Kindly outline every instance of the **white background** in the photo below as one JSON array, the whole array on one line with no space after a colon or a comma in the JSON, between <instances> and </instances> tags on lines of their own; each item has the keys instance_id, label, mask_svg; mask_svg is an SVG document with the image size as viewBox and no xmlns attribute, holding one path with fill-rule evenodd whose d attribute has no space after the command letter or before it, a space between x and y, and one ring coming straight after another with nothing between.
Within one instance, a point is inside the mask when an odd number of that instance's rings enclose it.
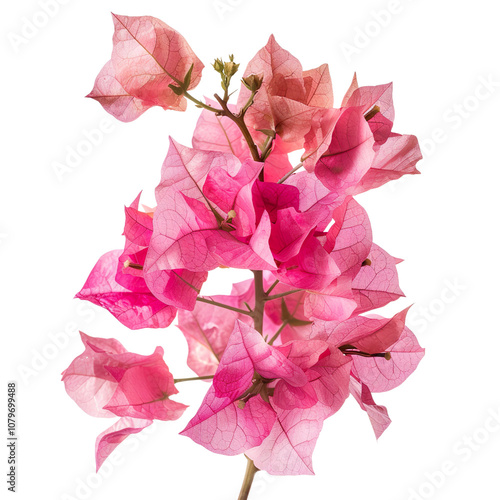
<instances>
[{"instance_id":1,"label":"white background","mask_svg":"<svg viewBox=\"0 0 500 500\"><path fill-rule=\"evenodd\" d=\"M405 262L399 266L401 285L408 297L388 308L387 315L415 302L409 322L428 352L416 373L401 388L374 397L387 407L394 422L377 443L367 417L351 399L325 426L314 455L315 477L273 478L260 474L252 499L293 499L392 500L498 498L500 453L500 347L498 323L499 251L498 247L500 92L498 9L492 0L469 2L420 0L334 1L221 0L218 11L211 0L196 1L66 0L45 20L38 0L5 3L2 14L1 149L2 162L0 233L2 351L2 406L6 398L6 380L18 380L19 451L18 499L79 499L236 499L245 466L245 458L216 456L177 434L196 410L207 384L184 384L178 399L192 406L178 422L158 422L152 431L119 447L112 467L95 477L93 455L95 437L112 423L86 415L66 396L59 373L83 350L74 330L80 329L93 336L117 337L129 350L149 355L157 344L165 347L166 361L177 377L192 375L185 365L187 351L183 337L174 325L166 331L129 331L106 312L72 299L102 252L122 247L123 206L130 203L142 188L150 204L170 135L188 146L198 113L191 105L185 114L152 109L130 125L114 121L97 103L83 98L92 88L95 76L110 56L112 31L111 11L126 15L155 15L181 32L206 65L204 80L194 95L212 95L219 84L209 65L213 59L233 52L243 67L271 34L302 61L305 70L329 62L338 107L355 70L361 86L395 82L396 132L417 134L427 156L418 166L423 173L358 197L370 214L376 242ZM87 133L102 126L103 119L113 127L78 165L58 179L53 165L66 162L68 149L80 146ZM232 281L247 277L242 271L220 270L212 276L203 292L228 292ZM6 471L6 447L0 446L1 471ZM46 24L29 32L26 22ZM488 89L482 82L497 82Z\"/></svg>"}]
</instances>

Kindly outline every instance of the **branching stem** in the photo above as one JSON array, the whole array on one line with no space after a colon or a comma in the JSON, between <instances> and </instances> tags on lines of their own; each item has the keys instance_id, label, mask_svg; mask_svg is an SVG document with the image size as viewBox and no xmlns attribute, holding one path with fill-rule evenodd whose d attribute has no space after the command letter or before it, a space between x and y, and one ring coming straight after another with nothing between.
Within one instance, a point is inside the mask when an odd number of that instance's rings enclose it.
<instances>
[{"instance_id":1,"label":"branching stem","mask_svg":"<svg viewBox=\"0 0 500 500\"><path fill-rule=\"evenodd\" d=\"M226 309L242 314L250 316L254 316L254 312L246 310L233 307L223 303L201 297L197 297L197 301L213 305L222 308Z\"/></svg>"},{"instance_id":2,"label":"branching stem","mask_svg":"<svg viewBox=\"0 0 500 500\"><path fill-rule=\"evenodd\" d=\"M289 295L303 291L302 289L295 289L289 291L274 295L265 297L264 299L265 301L269 301L284 297L288 295Z\"/></svg>"}]
</instances>

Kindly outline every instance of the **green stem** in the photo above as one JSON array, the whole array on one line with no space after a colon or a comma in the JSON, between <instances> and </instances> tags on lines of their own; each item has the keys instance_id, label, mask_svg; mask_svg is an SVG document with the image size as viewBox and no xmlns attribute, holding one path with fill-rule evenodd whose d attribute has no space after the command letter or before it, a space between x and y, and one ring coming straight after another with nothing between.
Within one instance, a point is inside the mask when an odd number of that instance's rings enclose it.
<instances>
[{"instance_id":1,"label":"green stem","mask_svg":"<svg viewBox=\"0 0 500 500\"><path fill-rule=\"evenodd\" d=\"M262 162L258 149L254 142L252 137L244 121L244 114L236 115L231 112L228 107L226 102L222 99L216 93L214 96L222 108L223 112L223 115L231 119L238 127L242 133L249 148L254 161Z\"/></svg>"},{"instance_id":2,"label":"green stem","mask_svg":"<svg viewBox=\"0 0 500 500\"><path fill-rule=\"evenodd\" d=\"M207 105L190 95L188 91L184 91L184 96L198 106L209 111L216 113L220 113L220 110L216 109L209 105Z\"/></svg>"},{"instance_id":3,"label":"green stem","mask_svg":"<svg viewBox=\"0 0 500 500\"><path fill-rule=\"evenodd\" d=\"M247 457L247 466L243 482L238 499L239 500L247 500L255 475L259 470L254 464L252 460Z\"/></svg>"},{"instance_id":4,"label":"green stem","mask_svg":"<svg viewBox=\"0 0 500 500\"><path fill-rule=\"evenodd\" d=\"M269 345L273 345L274 342L279 336L283 330L288 324L288 321L284 321L280 328L278 330L268 343Z\"/></svg>"},{"instance_id":5,"label":"green stem","mask_svg":"<svg viewBox=\"0 0 500 500\"><path fill-rule=\"evenodd\" d=\"M242 314L250 316L252 316L255 314L251 311L249 311L237 308L209 299L208 299L201 297L197 297L197 301L213 305L222 308L226 309Z\"/></svg>"},{"instance_id":6,"label":"green stem","mask_svg":"<svg viewBox=\"0 0 500 500\"><path fill-rule=\"evenodd\" d=\"M289 295L303 291L302 289L297 289L293 290L270 296L264 298L265 301L269 301L277 299Z\"/></svg>"},{"instance_id":7,"label":"green stem","mask_svg":"<svg viewBox=\"0 0 500 500\"><path fill-rule=\"evenodd\" d=\"M190 381L207 380L212 379L215 377L212 375L208 376L194 377L188 378L174 379L174 384L182 382Z\"/></svg>"},{"instance_id":8,"label":"green stem","mask_svg":"<svg viewBox=\"0 0 500 500\"><path fill-rule=\"evenodd\" d=\"M279 280L276 280L265 293L266 298L268 296L269 296L273 289L279 284Z\"/></svg>"},{"instance_id":9,"label":"green stem","mask_svg":"<svg viewBox=\"0 0 500 500\"><path fill-rule=\"evenodd\" d=\"M302 162L295 167L281 178L277 183L282 183L284 182L293 174L304 165L303 164Z\"/></svg>"}]
</instances>

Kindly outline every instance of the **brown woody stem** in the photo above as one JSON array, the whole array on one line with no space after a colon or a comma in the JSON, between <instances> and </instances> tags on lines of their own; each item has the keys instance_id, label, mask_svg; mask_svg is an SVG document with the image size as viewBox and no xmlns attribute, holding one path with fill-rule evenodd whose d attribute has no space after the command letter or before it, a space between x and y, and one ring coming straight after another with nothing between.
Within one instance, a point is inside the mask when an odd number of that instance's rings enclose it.
<instances>
[{"instance_id":1,"label":"brown woody stem","mask_svg":"<svg viewBox=\"0 0 500 500\"><path fill-rule=\"evenodd\" d=\"M214 96L215 98L222 108L222 114L232 120L238 127L242 133L249 148L254 161L262 161L257 147L254 142L252 137L244 121L244 114L237 115L233 114L229 109L226 102L216 94Z\"/></svg>"},{"instance_id":2,"label":"brown woody stem","mask_svg":"<svg viewBox=\"0 0 500 500\"><path fill-rule=\"evenodd\" d=\"M208 299L201 297L197 297L197 301L213 305L217 307L223 308L226 309L242 314L250 316L252 316L255 314L251 311L249 311L242 309L237 308L209 299Z\"/></svg>"},{"instance_id":3,"label":"brown woody stem","mask_svg":"<svg viewBox=\"0 0 500 500\"><path fill-rule=\"evenodd\" d=\"M253 271L254 273L255 300L255 304L253 313L254 325L255 330L262 334L263 332L263 322L264 312L265 298L265 294L263 286L263 271Z\"/></svg>"},{"instance_id":4,"label":"brown woody stem","mask_svg":"<svg viewBox=\"0 0 500 500\"><path fill-rule=\"evenodd\" d=\"M243 482L238 499L239 500L247 500L255 475L259 470L254 464L252 460L247 457L247 466Z\"/></svg>"}]
</instances>

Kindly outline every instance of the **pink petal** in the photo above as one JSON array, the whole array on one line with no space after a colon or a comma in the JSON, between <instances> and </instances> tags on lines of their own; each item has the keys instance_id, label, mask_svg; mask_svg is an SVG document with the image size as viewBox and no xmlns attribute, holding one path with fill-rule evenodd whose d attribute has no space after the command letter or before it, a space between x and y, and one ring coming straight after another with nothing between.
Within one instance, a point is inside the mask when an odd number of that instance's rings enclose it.
<instances>
[{"instance_id":1,"label":"pink petal","mask_svg":"<svg viewBox=\"0 0 500 500\"><path fill-rule=\"evenodd\" d=\"M349 99L350 99L355 90L357 90L359 87L357 80L357 76L356 73L354 73L352 81L349 88L344 97L341 106L343 108L348 106Z\"/></svg>"},{"instance_id":2,"label":"pink petal","mask_svg":"<svg viewBox=\"0 0 500 500\"><path fill-rule=\"evenodd\" d=\"M186 99L182 96L178 96L169 88L169 84L175 84L174 77L182 82L193 64L189 89L196 87L200 80L203 65L182 36L176 31L158 19L149 16L135 17L118 16L113 14L115 29L113 40L114 46L112 56L112 61L115 72L116 78L127 92L135 97L145 101L151 105L159 105L165 109L186 110Z\"/></svg>"},{"instance_id":3,"label":"pink petal","mask_svg":"<svg viewBox=\"0 0 500 500\"><path fill-rule=\"evenodd\" d=\"M315 217L312 217L308 214L302 214L297 212L294 207L279 210L276 215L276 221L273 226L269 243L275 259L282 262L286 262L298 254L301 247L308 235L315 225Z\"/></svg>"},{"instance_id":4,"label":"pink petal","mask_svg":"<svg viewBox=\"0 0 500 500\"><path fill-rule=\"evenodd\" d=\"M95 82L94 87L87 97L94 99L101 104L106 111L122 122L130 122L136 119L140 116L148 109L155 104L138 98L128 93L116 78L112 61L108 61L97 76Z\"/></svg>"},{"instance_id":5,"label":"pink petal","mask_svg":"<svg viewBox=\"0 0 500 500\"><path fill-rule=\"evenodd\" d=\"M212 112L207 110L203 110L197 123L193 137L193 148L209 151L217 151L231 154L235 156L242 162L252 158L249 148L240 130L233 120L227 117L219 116ZM277 136L273 142L272 151L265 161L264 166L264 177L267 182L275 182L282 178L292 167L288 159L288 152L284 146L282 140ZM206 103L217 109L221 108L218 103L206 98ZM237 113L237 107L232 105L227 106L233 113Z\"/></svg>"},{"instance_id":6,"label":"pink petal","mask_svg":"<svg viewBox=\"0 0 500 500\"><path fill-rule=\"evenodd\" d=\"M333 96L332 83L328 66L326 63L317 68L303 72L303 76L306 93L305 103L310 106L325 108L333 108Z\"/></svg>"},{"instance_id":7,"label":"pink petal","mask_svg":"<svg viewBox=\"0 0 500 500\"><path fill-rule=\"evenodd\" d=\"M358 303L358 307L356 311L358 314L369 310L381 307L392 301L396 300L404 295L399 286L398 275L396 267L398 260L391 256L386 252L375 244L373 244L368 259L371 263L362 267L357 275L353 280L352 287L355 298Z\"/></svg>"},{"instance_id":8,"label":"pink petal","mask_svg":"<svg viewBox=\"0 0 500 500\"><path fill-rule=\"evenodd\" d=\"M292 362L304 370L306 370L317 364L321 358L329 355L329 345L327 342L320 340L296 340L277 347L276 348Z\"/></svg>"},{"instance_id":9,"label":"pink petal","mask_svg":"<svg viewBox=\"0 0 500 500\"><path fill-rule=\"evenodd\" d=\"M274 95L287 95L295 98L300 97L305 98L306 93L302 77L303 73L301 63L277 43L272 34L266 46L260 50L248 65L244 73L244 77L254 74L263 76L263 84L247 114L246 120L249 125L256 130L263 129L274 129L274 120L270 111L268 97ZM248 100L251 92L242 84L238 100L238 108L242 107Z\"/></svg>"},{"instance_id":10,"label":"pink petal","mask_svg":"<svg viewBox=\"0 0 500 500\"><path fill-rule=\"evenodd\" d=\"M240 396L250 386L255 372L267 379L283 379L291 385L297 387L301 387L307 383L307 378L302 370L292 362L287 359L279 350L267 344L262 335L250 326L237 320L234 329L222 358L213 382L217 397L223 396L234 399Z\"/></svg>"},{"instance_id":11,"label":"pink petal","mask_svg":"<svg viewBox=\"0 0 500 500\"><path fill-rule=\"evenodd\" d=\"M81 339L85 346L85 351L73 360L69 367L64 371L62 379L65 385L66 393L77 403L80 408L90 415L97 417L113 417L112 413L104 408L112 396L117 386L117 382L103 366L113 363L110 355L125 353L125 349L116 339L105 339L89 337L80 331Z\"/></svg>"},{"instance_id":12,"label":"pink petal","mask_svg":"<svg viewBox=\"0 0 500 500\"><path fill-rule=\"evenodd\" d=\"M341 193L353 188L367 172L371 165L374 157L374 141L372 132L361 107L345 108L337 122L333 132L332 141L328 149L319 160L315 168L315 173L320 181L330 190Z\"/></svg>"},{"instance_id":13,"label":"pink petal","mask_svg":"<svg viewBox=\"0 0 500 500\"><path fill-rule=\"evenodd\" d=\"M307 294L304 303L304 312L307 317L327 321L331 320L342 321L350 317L356 308L356 303L352 293L350 280L342 276L333 281L331 285L319 292L311 292Z\"/></svg>"},{"instance_id":14,"label":"pink petal","mask_svg":"<svg viewBox=\"0 0 500 500\"><path fill-rule=\"evenodd\" d=\"M349 395L350 371L351 373L352 362L349 356L344 356L338 349L331 349L330 353L327 357L322 357L311 369L308 373L311 383L314 388L319 401L322 404L327 408L327 416L331 416L339 410Z\"/></svg>"},{"instance_id":15,"label":"pink petal","mask_svg":"<svg viewBox=\"0 0 500 500\"><path fill-rule=\"evenodd\" d=\"M314 116L321 111L296 100L291 99L283 96L271 96L269 100L273 116L274 125L274 129L284 142L294 144L293 149L298 149L302 147L304 143L304 138L311 129L311 122Z\"/></svg>"},{"instance_id":16,"label":"pink petal","mask_svg":"<svg viewBox=\"0 0 500 500\"><path fill-rule=\"evenodd\" d=\"M216 151L225 153L229 153L235 156L242 162L251 157L248 147L240 130L234 121L227 117L221 116L217 116L214 112L204 109L201 113L194 132L192 141L194 149L209 151ZM210 99L206 99L206 103L214 108L219 109L220 107L216 101ZM233 105L228 105L230 111L237 113L237 107Z\"/></svg>"},{"instance_id":17,"label":"pink petal","mask_svg":"<svg viewBox=\"0 0 500 500\"><path fill-rule=\"evenodd\" d=\"M264 180L267 182L276 182L279 180L293 168L288 158L288 150L280 136L276 136L273 142L272 151L266 159L264 165Z\"/></svg>"},{"instance_id":18,"label":"pink petal","mask_svg":"<svg viewBox=\"0 0 500 500\"><path fill-rule=\"evenodd\" d=\"M208 278L208 272L194 272L183 269L166 270L150 269L145 275L146 282L151 292L163 302L177 308L187 310L191 310L195 307L197 298L203 284Z\"/></svg>"},{"instance_id":19,"label":"pink petal","mask_svg":"<svg viewBox=\"0 0 500 500\"><path fill-rule=\"evenodd\" d=\"M404 175L408 174L412 175L420 173L416 168L416 163L422 159L422 155L419 147L417 137L409 135L399 135L393 134L376 153L372 164L370 168L354 189L353 194L358 194L380 186L392 180L398 179Z\"/></svg>"},{"instance_id":20,"label":"pink petal","mask_svg":"<svg viewBox=\"0 0 500 500\"><path fill-rule=\"evenodd\" d=\"M372 354L385 352L391 346L396 343L401 336L405 327L405 320L409 307L389 319L380 317L355 316L345 321L315 322L312 331L312 337L325 340L334 345L339 347L345 344L349 344L364 352Z\"/></svg>"},{"instance_id":21,"label":"pink petal","mask_svg":"<svg viewBox=\"0 0 500 500\"><path fill-rule=\"evenodd\" d=\"M233 175L241 169L241 162L233 155L224 153L208 151L203 151L186 147L170 138L170 146L162 167L161 178L160 184L156 187L156 197L158 205L160 205L165 190L171 190L174 186L177 191L182 192L185 196L196 200L206 202L206 198L203 192L203 187L205 183L207 176L212 168L218 167ZM159 206L155 213L158 213Z\"/></svg>"},{"instance_id":22,"label":"pink petal","mask_svg":"<svg viewBox=\"0 0 500 500\"><path fill-rule=\"evenodd\" d=\"M157 349L153 355L147 357L143 357L137 365L112 367L108 367L108 371L119 381L118 385L112 397L104 408L119 416L146 419L175 420L181 417L187 407L180 403L170 400L169 396L178 392L175 388L172 376L162 358L163 351ZM131 363L130 359L127 364Z\"/></svg>"},{"instance_id":23,"label":"pink petal","mask_svg":"<svg viewBox=\"0 0 500 500\"><path fill-rule=\"evenodd\" d=\"M256 213L259 218L265 210L268 212L272 224L276 223L278 219L278 215L281 210L292 208L299 213L299 203L300 199L298 189L293 186L271 182L266 182L256 181L253 187L253 202L256 208Z\"/></svg>"},{"instance_id":24,"label":"pink petal","mask_svg":"<svg viewBox=\"0 0 500 500\"><path fill-rule=\"evenodd\" d=\"M119 444L127 437L131 434L136 434L153 423L153 420L148 420L125 417L120 419L112 426L103 432L97 437L95 449L96 461L96 472L98 471L103 463Z\"/></svg>"},{"instance_id":25,"label":"pink petal","mask_svg":"<svg viewBox=\"0 0 500 500\"><path fill-rule=\"evenodd\" d=\"M316 237L311 232L302 245L297 255L293 258L285 262L278 270L277 275L281 281L295 288L320 291L324 289L334 280L340 275L340 271L332 256L326 251ZM282 230L285 235L286 224ZM289 224L292 230L293 225Z\"/></svg>"},{"instance_id":26,"label":"pink petal","mask_svg":"<svg viewBox=\"0 0 500 500\"><path fill-rule=\"evenodd\" d=\"M274 394L272 400L275 407L286 410L292 410L298 408L304 409L306 408L310 408L318 402L318 397L315 392L314 388L311 384L307 384L302 387L294 387L289 385L283 380L279 380L276 385Z\"/></svg>"},{"instance_id":27,"label":"pink petal","mask_svg":"<svg viewBox=\"0 0 500 500\"><path fill-rule=\"evenodd\" d=\"M388 391L398 386L406 380L413 372L417 367L424 355L425 351L418 343L417 339L409 329L405 327L398 341L392 346L387 349L391 354L391 358L389 361L382 358L366 358L353 356L354 374L373 392L383 392Z\"/></svg>"},{"instance_id":28,"label":"pink petal","mask_svg":"<svg viewBox=\"0 0 500 500\"><path fill-rule=\"evenodd\" d=\"M376 405L370 391L366 385L361 383L353 378L351 378L350 389L351 393L355 398L362 409L367 412L377 440L390 425L391 421L388 415L387 409L383 406Z\"/></svg>"},{"instance_id":29,"label":"pink petal","mask_svg":"<svg viewBox=\"0 0 500 500\"><path fill-rule=\"evenodd\" d=\"M326 409L320 403L311 408L303 409L285 410L275 407L277 419L270 433L260 446L247 451L246 455L253 460L256 467L274 475L299 475L303 474L310 475L314 474L312 466L312 453L323 424Z\"/></svg>"},{"instance_id":30,"label":"pink petal","mask_svg":"<svg viewBox=\"0 0 500 500\"><path fill-rule=\"evenodd\" d=\"M146 279L156 294L160 293L149 275L168 270L185 269L195 272L204 272L220 266L257 269L274 269L275 265L268 243L270 232L269 218L264 215L255 229L255 211L251 198L251 187L262 167L257 163L247 159L243 166L234 156L221 153L192 150L171 141L171 146L163 167L162 180L156 191L158 205L154 217L154 230L145 266ZM229 217L229 211L224 212L230 207L236 214L234 221L235 231L225 230L220 220ZM214 191L214 183L223 179L230 192ZM223 206L217 209L217 203ZM209 172L216 177L209 177ZM215 197L215 201L208 198Z\"/></svg>"},{"instance_id":31,"label":"pink petal","mask_svg":"<svg viewBox=\"0 0 500 500\"><path fill-rule=\"evenodd\" d=\"M141 194L140 192L139 194L131 205L125 208L126 221L125 222L124 234L126 238L136 245L144 247L148 247L153 230L153 220L150 214L138 210L138 207Z\"/></svg>"},{"instance_id":32,"label":"pink petal","mask_svg":"<svg viewBox=\"0 0 500 500\"><path fill-rule=\"evenodd\" d=\"M199 376L213 375L215 373L230 336L234 329L237 318L245 322L244 316L232 311L201 302L197 302L193 311L179 311L178 324L188 343L189 351L187 363L190 368ZM212 299L218 302L222 302L233 307L239 307L238 298L230 296L213 296Z\"/></svg>"},{"instance_id":33,"label":"pink petal","mask_svg":"<svg viewBox=\"0 0 500 500\"><path fill-rule=\"evenodd\" d=\"M394 119L394 108L392 98L393 87L392 83L376 86L367 86L356 88L350 96L346 104L347 107L361 107L363 114L365 114L376 105L380 108L380 113L393 123Z\"/></svg>"},{"instance_id":34,"label":"pink petal","mask_svg":"<svg viewBox=\"0 0 500 500\"><path fill-rule=\"evenodd\" d=\"M342 205L334 210L333 215L335 223L327 233L327 240L324 249L332 255L342 274L354 277L359 271L362 264L368 256L372 245L372 232L370 222L366 212L353 198L349 197Z\"/></svg>"},{"instance_id":35,"label":"pink petal","mask_svg":"<svg viewBox=\"0 0 500 500\"><path fill-rule=\"evenodd\" d=\"M274 423L276 416L270 405L257 396L250 399L243 408L238 407L230 398L218 398L215 394L215 390L212 385L205 397L198 412L180 434L187 436L210 451L225 455L234 455L243 453L254 446L258 446L269 433Z\"/></svg>"},{"instance_id":36,"label":"pink petal","mask_svg":"<svg viewBox=\"0 0 500 500\"><path fill-rule=\"evenodd\" d=\"M301 158L305 168L309 172L313 172L315 166L318 161L328 149L332 139L332 135L337 122L341 114L341 110L337 109L320 109L311 118L311 128L304 138L304 153Z\"/></svg>"},{"instance_id":37,"label":"pink petal","mask_svg":"<svg viewBox=\"0 0 500 500\"><path fill-rule=\"evenodd\" d=\"M106 309L122 323L130 329L151 328L165 328L172 322L176 314L175 308L160 301L147 289L143 279L131 276L126 279L128 285L135 289L129 289L116 281L116 276L122 251L116 250L103 255L92 270L82 289L75 297L89 301Z\"/></svg>"}]
</instances>

